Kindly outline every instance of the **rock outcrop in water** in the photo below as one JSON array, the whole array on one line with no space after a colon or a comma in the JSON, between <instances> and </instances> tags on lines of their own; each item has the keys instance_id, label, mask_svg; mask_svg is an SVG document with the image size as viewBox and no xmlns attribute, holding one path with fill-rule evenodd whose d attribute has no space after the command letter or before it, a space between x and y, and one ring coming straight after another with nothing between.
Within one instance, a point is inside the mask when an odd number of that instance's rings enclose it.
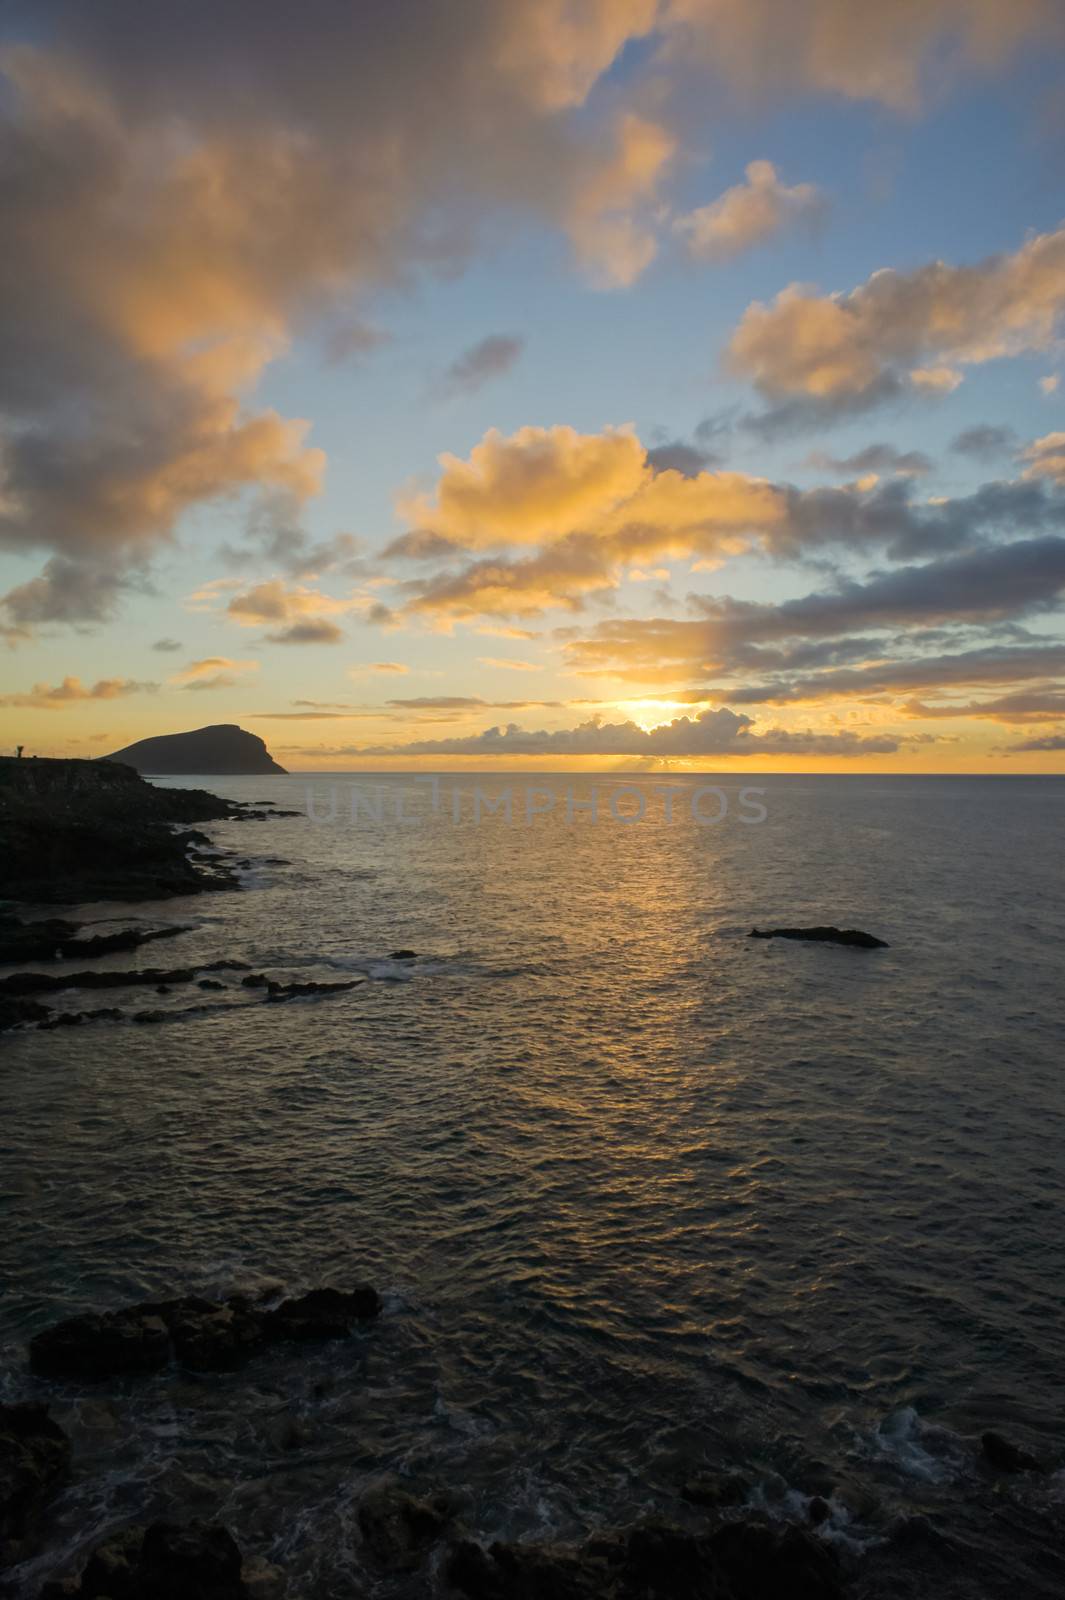
<instances>
[{"instance_id":1,"label":"rock outcrop in water","mask_svg":"<svg viewBox=\"0 0 1065 1600\"><path fill-rule=\"evenodd\" d=\"M422 1565L433 1547L443 1536L454 1515L454 1509L448 1497L440 1494L424 1497L412 1495L393 1483L383 1483L368 1492L359 1503L357 1517L365 1548L376 1564L388 1571L410 1571Z\"/></svg>"},{"instance_id":2,"label":"rock outcrop in water","mask_svg":"<svg viewBox=\"0 0 1065 1600\"><path fill-rule=\"evenodd\" d=\"M263 740L233 724L208 726L187 732L146 738L101 759L128 764L139 773L151 775L181 775L222 776L284 774L286 770L271 757Z\"/></svg>"},{"instance_id":3,"label":"rock outcrop in water","mask_svg":"<svg viewBox=\"0 0 1065 1600\"><path fill-rule=\"evenodd\" d=\"M452 1553L446 1570L449 1583L469 1600L641 1600L653 1596L657 1600L838 1600L844 1592L842 1575L833 1553L810 1533L792 1526L783 1530L753 1521L724 1523L710 1530L693 1532L663 1523L649 1522L627 1531L597 1535L578 1547L495 1543L487 1550L474 1543L459 1544Z\"/></svg>"},{"instance_id":4,"label":"rock outcrop in water","mask_svg":"<svg viewBox=\"0 0 1065 1600\"><path fill-rule=\"evenodd\" d=\"M1043 1464L1035 1457L994 1431L986 1431L981 1437L981 1446L985 1458L995 1470L1004 1473L1033 1472L1041 1474L1046 1470Z\"/></svg>"},{"instance_id":5,"label":"rock outcrop in water","mask_svg":"<svg viewBox=\"0 0 1065 1600\"><path fill-rule=\"evenodd\" d=\"M776 928L769 930L752 929L749 937L763 939L779 938L819 942L826 942L863 948L889 948L887 942L861 930L851 929L842 930L833 926L818 926L807 928Z\"/></svg>"},{"instance_id":6,"label":"rock outcrop in water","mask_svg":"<svg viewBox=\"0 0 1065 1600\"><path fill-rule=\"evenodd\" d=\"M145 900L238 886L234 874L223 864L202 859L193 864L188 853L190 845L209 843L201 833L176 831L175 827L215 820L251 818L265 815L202 790L161 788L145 782L132 767L104 761L0 758L0 854L5 866L4 896L8 899L52 903L97 900Z\"/></svg>"},{"instance_id":7,"label":"rock outcrop in water","mask_svg":"<svg viewBox=\"0 0 1065 1600\"><path fill-rule=\"evenodd\" d=\"M96 1380L160 1370L173 1359L196 1371L235 1370L270 1343L347 1338L356 1322L372 1320L381 1312L381 1299L372 1285L356 1284L351 1289L319 1288L271 1308L239 1294L218 1302L191 1295L160 1302L147 1302L106 1313L88 1313L65 1320L35 1335L30 1344L30 1365L40 1376Z\"/></svg>"},{"instance_id":8,"label":"rock outcrop in water","mask_svg":"<svg viewBox=\"0 0 1065 1600\"><path fill-rule=\"evenodd\" d=\"M93 1552L78 1578L48 1582L40 1592L40 1600L161 1600L250 1600L250 1592L244 1581L242 1552L225 1527L196 1522L183 1526L161 1521L146 1527L130 1527L106 1540Z\"/></svg>"},{"instance_id":9,"label":"rock outcrop in water","mask_svg":"<svg viewBox=\"0 0 1065 1600\"><path fill-rule=\"evenodd\" d=\"M0 963L91 957L128 951L157 940L175 937L189 930L189 925L164 927L155 929L129 928L113 933L83 936L84 925L57 918L48 918L26 923L12 916L0 914Z\"/></svg>"},{"instance_id":10,"label":"rock outcrop in water","mask_svg":"<svg viewBox=\"0 0 1065 1600\"><path fill-rule=\"evenodd\" d=\"M0 1405L0 1570L22 1561L34 1548L48 1501L66 1474L70 1458L70 1443L65 1433L51 1418L46 1405L28 1404Z\"/></svg>"}]
</instances>

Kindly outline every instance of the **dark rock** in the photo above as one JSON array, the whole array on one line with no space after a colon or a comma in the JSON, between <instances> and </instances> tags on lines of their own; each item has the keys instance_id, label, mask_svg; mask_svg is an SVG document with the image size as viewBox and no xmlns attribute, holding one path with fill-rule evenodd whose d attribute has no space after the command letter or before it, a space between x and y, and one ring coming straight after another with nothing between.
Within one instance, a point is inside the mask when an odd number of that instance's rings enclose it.
<instances>
[{"instance_id":1,"label":"dark rock","mask_svg":"<svg viewBox=\"0 0 1065 1600\"><path fill-rule=\"evenodd\" d=\"M40 1600L58 1600L65 1595L85 1600L247 1600L248 1592L243 1580L241 1551L225 1527L194 1522L184 1526L158 1521L147 1527L130 1527L106 1540L91 1555L78 1580L46 1585Z\"/></svg>"},{"instance_id":2,"label":"dark rock","mask_svg":"<svg viewBox=\"0 0 1065 1600\"><path fill-rule=\"evenodd\" d=\"M380 1314L381 1301L377 1291L369 1284L358 1284L349 1291L326 1288L316 1289L298 1297L287 1299L278 1307L266 1315L265 1324L269 1336L276 1339L305 1340L344 1338L349 1335L354 1322L373 1319Z\"/></svg>"},{"instance_id":3,"label":"dark rock","mask_svg":"<svg viewBox=\"0 0 1065 1600\"><path fill-rule=\"evenodd\" d=\"M201 990L217 991L221 991L225 989L225 984L215 979L207 978L199 979L197 985Z\"/></svg>"},{"instance_id":4,"label":"dark rock","mask_svg":"<svg viewBox=\"0 0 1065 1600\"><path fill-rule=\"evenodd\" d=\"M10 899L41 902L150 899L240 887L237 877L221 859L191 861L189 847L210 842L188 824L222 819L245 820L259 814L204 790L159 787L146 782L129 766L111 761L0 758L0 856L5 866L4 894ZM133 934L102 935L106 946L75 939L71 953L98 954L105 949L129 948ZM165 930L151 936L166 937L181 930Z\"/></svg>"},{"instance_id":5,"label":"dark rock","mask_svg":"<svg viewBox=\"0 0 1065 1600\"><path fill-rule=\"evenodd\" d=\"M349 990L361 984L362 979L336 983L309 982L285 984L272 980L267 981L267 998L271 1001L284 1001L294 997L338 992Z\"/></svg>"},{"instance_id":6,"label":"dark rock","mask_svg":"<svg viewBox=\"0 0 1065 1600\"><path fill-rule=\"evenodd\" d=\"M47 1377L100 1379L129 1373L153 1371L165 1366L170 1356L170 1341L165 1323L157 1316L132 1308L110 1313L90 1313L65 1320L35 1335L30 1344L30 1363L34 1372Z\"/></svg>"},{"instance_id":7,"label":"dark rock","mask_svg":"<svg viewBox=\"0 0 1065 1600\"><path fill-rule=\"evenodd\" d=\"M268 982L265 974L257 973L250 973L241 980L243 986L251 988L266 987Z\"/></svg>"},{"instance_id":8,"label":"dark rock","mask_svg":"<svg viewBox=\"0 0 1065 1600\"><path fill-rule=\"evenodd\" d=\"M46 1024L50 1015L47 1008L35 1001L17 998L8 999L0 996L0 1032L31 1024Z\"/></svg>"},{"instance_id":9,"label":"dark rock","mask_svg":"<svg viewBox=\"0 0 1065 1600\"><path fill-rule=\"evenodd\" d=\"M394 1571L411 1570L422 1563L433 1545L443 1534L453 1514L450 1501L443 1494L421 1499L410 1495L396 1485L382 1484L365 1495L358 1505L358 1520L364 1543L375 1560L384 1568Z\"/></svg>"},{"instance_id":10,"label":"dark rock","mask_svg":"<svg viewBox=\"0 0 1065 1600\"><path fill-rule=\"evenodd\" d=\"M831 1518L831 1509L827 1501L822 1496L816 1495L811 1498L808 1508L808 1519L813 1526L820 1526Z\"/></svg>"},{"instance_id":11,"label":"dark rock","mask_svg":"<svg viewBox=\"0 0 1065 1600\"><path fill-rule=\"evenodd\" d=\"M230 971L240 971L245 972L249 971L249 964L239 960L226 958L214 961L200 966L198 970L205 972Z\"/></svg>"},{"instance_id":12,"label":"dark rock","mask_svg":"<svg viewBox=\"0 0 1065 1600\"><path fill-rule=\"evenodd\" d=\"M16 973L0 980L0 996L63 992L70 989L91 989L151 986L192 982L195 976L194 969L145 969L125 971L82 971L61 975L26 972Z\"/></svg>"},{"instance_id":13,"label":"dark rock","mask_svg":"<svg viewBox=\"0 0 1065 1600\"><path fill-rule=\"evenodd\" d=\"M449 1583L472 1600L812 1600L840 1600L844 1589L835 1555L809 1533L795 1528L782 1530L754 1521L726 1523L711 1531L694 1533L667 1524L648 1522L626 1532L601 1534L576 1547L493 1544L488 1551L467 1541L456 1545L445 1570Z\"/></svg>"},{"instance_id":14,"label":"dark rock","mask_svg":"<svg viewBox=\"0 0 1065 1600\"><path fill-rule=\"evenodd\" d=\"M714 1559L727 1581L735 1600L767 1600L779 1596L781 1600L834 1600L843 1594L843 1582L836 1556L826 1545L806 1531L795 1527L780 1529L752 1521L725 1524L711 1535L710 1544Z\"/></svg>"},{"instance_id":15,"label":"dark rock","mask_svg":"<svg viewBox=\"0 0 1065 1600\"><path fill-rule=\"evenodd\" d=\"M0 963L10 963L103 955L126 951L156 940L175 937L189 930L187 926L171 927L151 930L131 929L112 934L78 937L84 925L60 919L51 918L25 923L14 917L0 915Z\"/></svg>"},{"instance_id":16,"label":"dark rock","mask_svg":"<svg viewBox=\"0 0 1065 1600\"><path fill-rule=\"evenodd\" d=\"M66 1435L50 1417L46 1406L34 1404L0 1405L0 1569L18 1563L30 1553L36 1541L47 1502L67 1471L70 1457L70 1443Z\"/></svg>"},{"instance_id":17,"label":"dark rock","mask_svg":"<svg viewBox=\"0 0 1065 1600\"><path fill-rule=\"evenodd\" d=\"M120 1008L104 1007L76 1013L58 1013L48 1020L38 1023L38 1030L48 1030L63 1026L80 1025L91 1021L118 1020L122 1018L123 1012Z\"/></svg>"},{"instance_id":18,"label":"dark rock","mask_svg":"<svg viewBox=\"0 0 1065 1600\"><path fill-rule=\"evenodd\" d=\"M162 1321L171 1339L175 1356L182 1365L197 1371L235 1371L263 1347L266 1341L263 1319L242 1297L235 1296L224 1302L216 1302L196 1296L186 1296L175 1300L147 1303L129 1309L131 1314L141 1317L154 1317Z\"/></svg>"},{"instance_id":19,"label":"dark rock","mask_svg":"<svg viewBox=\"0 0 1065 1600\"><path fill-rule=\"evenodd\" d=\"M183 1365L197 1371L229 1371L238 1369L270 1341L347 1338L355 1322L372 1319L380 1313L381 1299L369 1284L357 1284L349 1291L325 1287L285 1301L274 1311L239 1293L219 1302L192 1295L132 1305L111 1313L91 1313L64 1321L36 1335L30 1345L30 1367L43 1376L67 1378L102 1378L160 1369L174 1356Z\"/></svg>"},{"instance_id":20,"label":"dark rock","mask_svg":"<svg viewBox=\"0 0 1065 1600\"><path fill-rule=\"evenodd\" d=\"M390 959L395 960L410 960L417 959L417 952L407 949L401 949L390 953Z\"/></svg>"},{"instance_id":21,"label":"dark rock","mask_svg":"<svg viewBox=\"0 0 1065 1600\"><path fill-rule=\"evenodd\" d=\"M681 1490L681 1497L693 1505L712 1508L742 1504L749 1494L751 1486L747 1478L737 1472L699 1473L686 1481Z\"/></svg>"},{"instance_id":22,"label":"dark rock","mask_svg":"<svg viewBox=\"0 0 1065 1600\"><path fill-rule=\"evenodd\" d=\"M154 1024L166 1021L169 1015L165 1010L149 1009L133 1013L132 1018L133 1022L140 1025L149 1024Z\"/></svg>"},{"instance_id":23,"label":"dark rock","mask_svg":"<svg viewBox=\"0 0 1065 1600\"><path fill-rule=\"evenodd\" d=\"M987 1431L981 1435L981 1443L984 1456L995 1470L1005 1473L1014 1473L1024 1471L1043 1473L1046 1469L1038 1459L994 1431Z\"/></svg>"},{"instance_id":24,"label":"dark rock","mask_svg":"<svg viewBox=\"0 0 1065 1600\"><path fill-rule=\"evenodd\" d=\"M748 937L764 939L781 938L795 940L827 942L863 948L888 948L887 942L860 930L851 929L841 930L835 927L821 926L809 928L777 928L770 930L753 929Z\"/></svg>"}]
</instances>

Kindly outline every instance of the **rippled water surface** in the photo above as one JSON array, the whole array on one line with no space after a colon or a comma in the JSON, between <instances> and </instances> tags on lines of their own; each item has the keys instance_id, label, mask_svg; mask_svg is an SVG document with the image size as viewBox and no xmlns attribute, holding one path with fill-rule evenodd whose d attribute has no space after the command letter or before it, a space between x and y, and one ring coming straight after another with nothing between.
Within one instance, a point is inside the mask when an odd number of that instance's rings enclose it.
<instances>
[{"instance_id":1,"label":"rippled water surface","mask_svg":"<svg viewBox=\"0 0 1065 1600\"><path fill-rule=\"evenodd\" d=\"M350 820L348 778L313 780L318 823L304 815L209 830L247 861L242 894L214 894L131 910L193 931L93 965L186 965L231 956L275 978L365 978L358 988L278 1005L224 973L225 991L109 992L103 1004L160 1005L167 1020L8 1035L0 1057L0 1342L6 1395L46 1394L76 1438L76 1468L48 1553L18 1577L26 1594L100 1532L145 1514L221 1515L247 1549L284 1567L291 1595L340 1597L366 1575L353 1512L361 1490L387 1473L461 1495L465 1523L481 1537L566 1536L652 1508L679 1515L676 1488L699 1465L737 1464L774 1514L801 1514L806 1495L836 1489L828 1536L855 1557L858 1593L1058 1595L1065 1474L995 1487L973 1440L993 1426L1059 1464L1065 1452L1065 779L721 779L730 813L715 827L692 821L691 790L707 780L676 779L671 821L655 779L628 779L647 802L634 823L566 818L563 801L526 825L526 782L564 794L566 779L443 779L441 808L411 778L374 779L385 787L382 818ZM236 1377L171 1373L87 1390L33 1381L25 1370L25 1340L59 1315L160 1294L371 1278L386 1294L386 1315L349 1344L273 1354ZM749 939L751 925L830 922L869 929L891 944L875 951ZM239 800L267 798L305 812L303 777L201 781ZM883 1543L899 1513L921 1511L950 1539L949 1558ZM475 784L496 798L509 781L517 813L471 819ZM429 1593L435 1580L374 1578L376 1594ZM740 821L739 788L764 788L763 823ZM594 780L605 806L617 780L580 779L585 798Z\"/></svg>"}]
</instances>

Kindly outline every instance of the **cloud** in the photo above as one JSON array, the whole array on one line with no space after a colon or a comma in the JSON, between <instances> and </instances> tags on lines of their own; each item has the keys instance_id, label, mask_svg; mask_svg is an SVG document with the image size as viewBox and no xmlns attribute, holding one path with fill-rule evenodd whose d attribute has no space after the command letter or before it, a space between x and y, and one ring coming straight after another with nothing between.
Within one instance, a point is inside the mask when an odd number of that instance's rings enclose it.
<instances>
[{"instance_id":1,"label":"cloud","mask_svg":"<svg viewBox=\"0 0 1065 1600\"><path fill-rule=\"evenodd\" d=\"M360 665L353 666L348 669L349 676L356 677L366 673L392 675L406 675L409 671L409 667L405 663L390 661L381 661Z\"/></svg>"},{"instance_id":2,"label":"cloud","mask_svg":"<svg viewBox=\"0 0 1065 1600\"><path fill-rule=\"evenodd\" d=\"M102 623L111 620L124 593L137 586L133 580L109 566L57 556L50 559L38 576L13 588L0 598L0 614L5 619L6 629L15 640L31 637L34 626L53 623L74 625Z\"/></svg>"},{"instance_id":3,"label":"cloud","mask_svg":"<svg viewBox=\"0 0 1065 1600\"><path fill-rule=\"evenodd\" d=\"M77 0L19 6L4 9L13 45L3 53L1 202L6 222L0 288L7 312L0 341L1 540L18 548L142 559L169 538L184 513L206 502L265 488L301 504L320 489L325 462L304 421L255 404L254 388L266 367L309 327L331 328L333 355L364 351L378 341L361 314L359 297L429 272L451 272L473 255L486 219L523 212L568 231L586 268L606 284L632 282L654 254L654 209L675 141L664 126L631 112L575 116L623 47L655 26L656 0L615 0L574 9L566 0L474 0L445 12L424 0L350 8L309 0L297 20L283 0L262 0L251 25L245 8L192 4L145 27L137 0L86 8Z\"/></svg>"},{"instance_id":4,"label":"cloud","mask_svg":"<svg viewBox=\"0 0 1065 1600\"><path fill-rule=\"evenodd\" d=\"M835 587L776 604L737 601L729 597L691 597L700 616L694 621L665 618L607 620L565 646L569 662L577 671L642 677L658 674L666 682L693 671L708 672L732 665L751 644L799 639L840 638L862 630L1003 622L1054 611L1065 588L1065 538L1051 536L962 553L936 561L875 574L864 582L840 580Z\"/></svg>"},{"instance_id":5,"label":"cloud","mask_svg":"<svg viewBox=\"0 0 1065 1600\"><path fill-rule=\"evenodd\" d=\"M472 395L493 379L503 376L515 366L525 347L525 339L512 335L492 335L483 339L466 350L447 367L436 387L436 392L443 398Z\"/></svg>"},{"instance_id":6,"label":"cloud","mask_svg":"<svg viewBox=\"0 0 1065 1600\"><path fill-rule=\"evenodd\" d=\"M855 757L898 751L900 739L889 736L861 737L849 731L833 732L770 730L763 734L751 733L752 719L724 707L708 710L696 718L683 717L648 730L631 721L609 725L596 718L568 730L523 730L516 724L492 727L472 735L367 748L350 753L375 756L562 756L636 756L665 757L802 755Z\"/></svg>"},{"instance_id":7,"label":"cloud","mask_svg":"<svg viewBox=\"0 0 1065 1600\"><path fill-rule=\"evenodd\" d=\"M696 477L706 469L720 464L720 459L714 452L678 440L649 448L646 453L647 462L655 472L674 471L685 477Z\"/></svg>"},{"instance_id":8,"label":"cloud","mask_svg":"<svg viewBox=\"0 0 1065 1600\"><path fill-rule=\"evenodd\" d=\"M164 653L170 653L178 651L182 648L181 642L168 637L164 637L155 641L151 646L152 651Z\"/></svg>"},{"instance_id":9,"label":"cloud","mask_svg":"<svg viewBox=\"0 0 1065 1600\"><path fill-rule=\"evenodd\" d=\"M1039 381L1039 386L1044 395L1049 397L1055 394L1058 390L1060 382L1060 378L1056 373L1042 377Z\"/></svg>"},{"instance_id":10,"label":"cloud","mask_svg":"<svg viewBox=\"0 0 1065 1600\"><path fill-rule=\"evenodd\" d=\"M84 701L107 701L133 694L157 691L158 684L127 679L112 679L100 680L90 687L85 685L76 676L68 676L58 685L37 684L27 693L0 695L0 706L24 708L59 709Z\"/></svg>"},{"instance_id":11,"label":"cloud","mask_svg":"<svg viewBox=\"0 0 1065 1600\"><path fill-rule=\"evenodd\" d=\"M502 709L506 710L560 708L563 702L536 700L496 701L485 700L479 697L443 695L390 699L387 703L390 708L415 711L427 710L438 711L448 710L461 711L476 709Z\"/></svg>"},{"instance_id":12,"label":"cloud","mask_svg":"<svg viewBox=\"0 0 1065 1600\"><path fill-rule=\"evenodd\" d=\"M879 444L842 461L822 457L838 470L878 464L897 474L882 484L871 473L843 486L802 490L739 472L705 471L683 474L670 464L659 468L631 428L608 428L598 434L582 434L569 427L525 428L508 436L491 429L465 459L443 454L437 488L401 499L400 510L416 527L391 545L387 554L438 568L430 577L412 577L398 586L404 616L427 614L447 620L492 616L531 617L562 606L578 612L594 602L610 602L625 571L654 571L662 560L688 558L703 571L752 548L780 559L800 559L832 545L866 555L882 550L895 561L969 547L1004 532L1065 529L1065 497L1033 481L991 482L963 498L917 499L911 478L930 464L924 456Z\"/></svg>"},{"instance_id":13,"label":"cloud","mask_svg":"<svg viewBox=\"0 0 1065 1600\"><path fill-rule=\"evenodd\" d=\"M602 151L596 172L574 191L568 211L568 226L579 260L593 283L602 288L628 287L642 275L657 253L657 239L649 214L676 150L676 140L663 125L631 112L624 112L615 120L611 144Z\"/></svg>"},{"instance_id":14,"label":"cloud","mask_svg":"<svg viewBox=\"0 0 1065 1600\"><path fill-rule=\"evenodd\" d=\"M241 626L254 626L264 623L283 623L288 625L267 636L269 642L287 644L336 643L344 636L340 628L328 616L349 611L355 602L337 600L305 586L288 587L279 579L271 579L231 597L226 608L226 615Z\"/></svg>"},{"instance_id":15,"label":"cloud","mask_svg":"<svg viewBox=\"0 0 1065 1600\"><path fill-rule=\"evenodd\" d=\"M820 451L812 452L807 461L810 466L842 476L859 476L869 474L889 473L904 476L920 476L932 471L932 462L924 453L916 450L901 452L888 443L873 443L843 459Z\"/></svg>"},{"instance_id":16,"label":"cloud","mask_svg":"<svg viewBox=\"0 0 1065 1600\"><path fill-rule=\"evenodd\" d=\"M285 645L332 644L340 642L344 637L343 629L328 619L321 617L308 617L295 622L276 632L267 634L266 638L268 642Z\"/></svg>"},{"instance_id":17,"label":"cloud","mask_svg":"<svg viewBox=\"0 0 1065 1600\"><path fill-rule=\"evenodd\" d=\"M811 183L802 183L789 187L780 180L773 163L757 159L746 166L746 181L727 190L713 202L675 219L673 228L684 239L689 254L699 260L714 262L727 261L767 241L780 232L803 223L811 226L826 215L826 202L818 189Z\"/></svg>"},{"instance_id":18,"label":"cloud","mask_svg":"<svg viewBox=\"0 0 1065 1600\"><path fill-rule=\"evenodd\" d=\"M767 398L809 397L824 401L860 401L883 382L939 392L948 391L961 379L955 368L1049 347L1065 312L1065 228L1029 238L1014 254L993 256L974 266L958 268L938 261L908 273L883 268L848 294L820 296L794 284L782 291L771 305L755 302L748 308L728 343L727 364L735 374L750 378Z\"/></svg>"},{"instance_id":19,"label":"cloud","mask_svg":"<svg viewBox=\"0 0 1065 1600\"><path fill-rule=\"evenodd\" d=\"M622 566L631 560L690 553L719 558L742 548L753 530L767 530L786 516L786 496L767 482L741 473L707 472L686 476L671 466L658 471L631 428L608 428L598 434L582 434L567 426L549 428L524 427L508 437L491 429L465 460L446 453L440 457L442 471L434 492L402 499L399 510L415 527L415 537L393 544L390 554L427 559L487 551L502 552L406 585L409 610L464 615L531 615L559 604L579 607L588 595L612 589Z\"/></svg>"},{"instance_id":20,"label":"cloud","mask_svg":"<svg viewBox=\"0 0 1065 1600\"><path fill-rule=\"evenodd\" d=\"M477 657L479 664L497 670L506 670L524 672L543 670L537 664L522 660L506 658L488 657Z\"/></svg>"},{"instance_id":21,"label":"cloud","mask_svg":"<svg viewBox=\"0 0 1065 1600\"><path fill-rule=\"evenodd\" d=\"M950 445L951 451L981 462L987 462L997 458L1013 454L1016 444L1017 435L1011 427L1004 425L979 424L964 430L955 436Z\"/></svg>"},{"instance_id":22,"label":"cloud","mask_svg":"<svg viewBox=\"0 0 1065 1600\"><path fill-rule=\"evenodd\" d=\"M1005 754L1031 752L1055 752L1065 750L1065 732L1056 734L1037 737L1016 744L1005 749Z\"/></svg>"},{"instance_id":23,"label":"cloud","mask_svg":"<svg viewBox=\"0 0 1065 1600\"><path fill-rule=\"evenodd\" d=\"M932 702L911 701L905 708L906 714L913 717L927 719L960 718L989 719L1008 724L1056 720L1065 714L1065 688L1050 688L1042 690L1018 692L983 701L957 702Z\"/></svg>"},{"instance_id":24,"label":"cloud","mask_svg":"<svg viewBox=\"0 0 1065 1600\"><path fill-rule=\"evenodd\" d=\"M1021 452L1021 460L1027 463L1024 469L1024 477L1049 478L1065 487L1065 432L1055 432L1047 435L1037 440Z\"/></svg>"},{"instance_id":25,"label":"cloud","mask_svg":"<svg viewBox=\"0 0 1065 1600\"><path fill-rule=\"evenodd\" d=\"M923 0L923 4L850 5L833 0L731 0L668 0L667 11L672 27L666 46L673 58L698 58L735 90L773 100L782 92L812 92L880 102L899 111L915 111L924 97L923 68L935 64L934 85L963 70L987 71L1002 64L1022 45L1059 34L1061 19L1054 0Z\"/></svg>"},{"instance_id":26,"label":"cloud","mask_svg":"<svg viewBox=\"0 0 1065 1600\"><path fill-rule=\"evenodd\" d=\"M224 657L211 657L195 660L168 680L173 685L187 690L208 691L238 687L245 675L258 671L259 663L255 660L236 660Z\"/></svg>"},{"instance_id":27,"label":"cloud","mask_svg":"<svg viewBox=\"0 0 1065 1600\"><path fill-rule=\"evenodd\" d=\"M263 492L257 496L246 519L244 544L221 546L220 554L226 562L245 570L250 563L267 563L274 569L280 568L289 578L305 578L331 572L350 577L365 578L371 574L359 556L360 542L352 533L341 532L327 539L314 540L302 524L302 507L290 494Z\"/></svg>"},{"instance_id":28,"label":"cloud","mask_svg":"<svg viewBox=\"0 0 1065 1600\"><path fill-rule=\"evenodd\" d=\"M875 699L897 692L929 691L1039 681L1065 674L1065 643L1015 646L992 645L961 651L897 659L890 655L907 641L891 641L888 651L872 637L847 642L860 657L881 657L870 664L856 667L838 667L831 662L811 676L801 671L771 680L692 691L704 699L728 697L734 704L789 704L842 698ZM810 663L809 652L791 652L791 658L779 665L802 667ZM740 662L748 667L760 665L758 657L748 657ZM910 646L922 642L918 639L910 639Z\"/></svg>"}]
</instances>

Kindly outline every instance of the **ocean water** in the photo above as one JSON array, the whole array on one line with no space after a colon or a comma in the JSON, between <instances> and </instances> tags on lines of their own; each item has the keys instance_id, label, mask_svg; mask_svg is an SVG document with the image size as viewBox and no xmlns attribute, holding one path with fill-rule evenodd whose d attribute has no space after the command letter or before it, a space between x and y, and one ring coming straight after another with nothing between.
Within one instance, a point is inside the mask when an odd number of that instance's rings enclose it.
<instances>
[{"instance_id":1,"label":"ocean water","mask_svg":"<svg viewBox=\"0 0 1065 1600\"><path fill-rule=\"evenodd\" d=\"M76 1463L45 1553L14 1575L12 1592L28 1594L113 1527L156 1514L221 1517L247 1552L285 1569L288 1595L340 1600L363 1583L383 1600L437 1592L436 1573L390 1578L366 1563L354 1514L361 1492L385 1476L458 1494L464 1525L480 1538L567 1538L651 1511L692 1519L676 1490L690 1472L726 1464L749 1476L752 1506L801 1520L811 1493L832 1494L827 1526L861 1596L1051 1597L1065 1589L1065 1472L999 1481L979 1458L979 1432L994 1427L1060 1467L1065 1460L1065 856L1065 779L444 777L437 800L411 777L199 779L232 799L271 799L299 815L207 830L242 859L243 890L151 905L85 907L92 919L192 924L184 935L94 966L177 966L232 957L279 979L365 980L348 992L272 1004L224 972L225 991L111 992L90 1003L165 1008L166 1021L7 1035L0 1054L0 1390L6 1398L45 1395L76 1440ZM300 1287L367 1277L385 1294L385 1315L349 1343L270 1353L235 1376L161 1376L80 1388L30 1378L24 1341L57 1316L164 1294ZM746 938L753 924L862 926L890 943L878 951ZM729 804L720 823L693 820L692 791L716 782ZM515 810L474 815L475 789L498 802L509 785ZM598 788L600 821L565 805L567 781L579 800ZM694 809L709 818L722 802L703 793Z\"/></svg>"}]
</instances>

